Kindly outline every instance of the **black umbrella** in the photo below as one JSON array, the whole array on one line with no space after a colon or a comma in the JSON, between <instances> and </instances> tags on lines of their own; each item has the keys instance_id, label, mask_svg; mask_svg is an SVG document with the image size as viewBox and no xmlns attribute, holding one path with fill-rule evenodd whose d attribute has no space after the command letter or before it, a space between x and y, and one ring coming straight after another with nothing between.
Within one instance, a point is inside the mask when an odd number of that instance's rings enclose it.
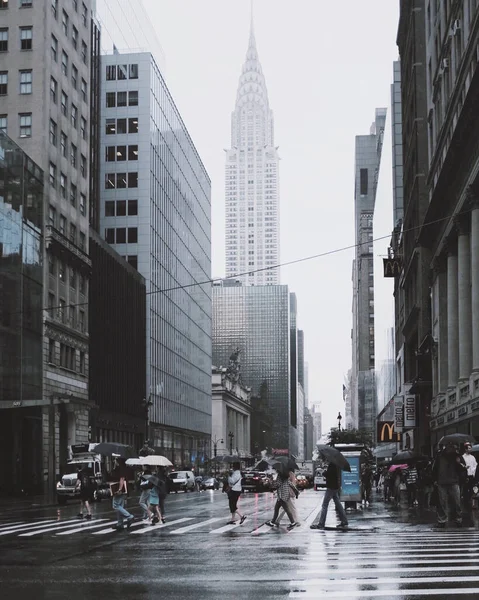
<instances>
[{"instance_id":1,"label":"black umbrella","mask_svg":"<svg viewBox=\"0 0 479 600\"><path fill-rule=\"evenodd\" d=\"M419 462L424 462L430 460L427 456L418 454L410 450L406 450L399 452L394 456L392 460L392 464L401 464Z\"/></svg>"},{"instance_id":2,"label":"black umbrella","mask_svg":"<svg viewBox=\"0 0 479 600\"><path fill-rule=\"evenodd\" d=\"M268 462L271 466L277 470L279 469L285 471L293 471L299 469L298 465L296 463L293 459L286 456L281 456L270 459Z\"/></svg>"},{"instance_id":3,"label":"black umbrella","mask_svg":"<svg viewBox=\"0 0 479 600\"><path fill-rule=\"evenodd\" d=\"M342 470L347 471L351 471L350 464L340 451L333 447L328 445L320 444L316 446L319 454L325 461L333 464Z\"/></svg>"},{"instance_id":4,"label":"black umbrella","mask_svg":"<svg viewBox=\"0 0 479 600\"><path fill-rule=\"evenodd\" d=\"M241 460L240 456L234 455L218 455L220 456L216 456L213 460L219 462L231 463L240 462Z\"/></svg>"},{"instance_id":5,"label":"black umbrella","mask_svg":"<svg viewBox=\"0 0 479 600\"><path fill-rule=\"evenodd\" d=\"M111 442L104 442L97 444L94 448L95 453L107 456L117 456L121 458L131 458L135 457L135 453L132 447L128 445L119 443Z\"/></svg>"},{"instance_id":6,"label":"black umbrella","mask_svg":"<svg viewBox=\"0 0 479 600\"><path fill-rule=\"evenodd\" d=\"M271 466L269 462L267 460L263 459L261 459L254 467L255 470L262 471L266 471Z\"/></svg>"},{"instance_id":7,"label":"black umbrella","mask_svg":"<svg viewBox=\"0 0 479 600\"><path fill-rule=\"evenodd\" d=\"M469 442L473 444L475 443L475 438L471 435L460 433L456 433L452 434L449 434L441 438L438 444L444 446L450 443L459 445L464 443Z\"/></svg>"}]
</instances>

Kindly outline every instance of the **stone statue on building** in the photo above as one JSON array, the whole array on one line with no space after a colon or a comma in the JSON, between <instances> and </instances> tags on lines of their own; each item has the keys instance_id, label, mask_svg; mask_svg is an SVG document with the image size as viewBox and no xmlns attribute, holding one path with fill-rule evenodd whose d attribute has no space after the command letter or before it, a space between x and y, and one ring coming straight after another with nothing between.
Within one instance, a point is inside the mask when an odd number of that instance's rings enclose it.
<instances>
[{"instance_id":1,"label":"stone statue on building","mask_svg":"<svg viewBox=\"0 0 479 600\"><path fill-rule=\"evenodd\" d=\"M229 358L229 363L226 372L228 376L233 382L237 383L241 383L241 365L239 360L239 356L241 352L240 348L236 348Z\"/></svg>"}]
</instances>

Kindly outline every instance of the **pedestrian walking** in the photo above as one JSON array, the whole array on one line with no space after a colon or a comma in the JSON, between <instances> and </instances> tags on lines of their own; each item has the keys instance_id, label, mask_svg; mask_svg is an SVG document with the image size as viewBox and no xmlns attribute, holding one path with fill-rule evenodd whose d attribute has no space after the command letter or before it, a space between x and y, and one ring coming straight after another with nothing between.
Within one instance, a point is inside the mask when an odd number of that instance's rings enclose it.
<instances>
[{"instance_id":1,"label":"pedestrian walking","mask_svg":"<svg viewBox=\"0 0 479 600\"><path fill-rule=\"evenodd\" d=\"M152 485L150 491L149 506L150 514L152 515L151 524L153 525L157 524L161 520L163 524L165 521L160 509L160 501L159 480L155 480L159 482Z\"/></svg>"},{"instance_id":2,"label":"pedestrian walking","mask_svg":"<svg viewBox=\"0 0 479 600\"><path fill-rule=\"evenodd\" d=\"M158 482L157 486L157 490L159 501L159 511L160 509L162 523L166 523L165 512L165 501L167 494L167 475L165 467L159 467L157 474Z\"/></svg>"},{"instance_id":3,"label":"pedestrian walking","mask_svg":"<svg viewBox=\"0 0 479 600\"><path fill-rule=\"evenodd\" d=\"M112 493L112 508L117 512L117 525L113 527L119 531L124 529L124 521L126 521L127 528L129 529L134 519L134 516L126 510L125 505L128 492L127 477L127 470L125 464L125 460L120 458L116 467L113 472L114 482L110 486Z\"/></svg>"},{"instance_id":4,"label":"pedestrian walking","mask_svg":"<svg viewBox=\"0 0 479 600\"><path fill-rule=\"evenodd\" d=\"M474 494L473 488L477 481L476 475L478 464L476 459L472 454L472 447L471 443L467 442L464 447L463 459L467 470L466 479L463 487L462 494L464 506L468 512L472 512L472 498Z\"/></svg>"},{"instance_id":5,"label":"pedestrian walking","mask_svg":"<svg viewBox=\"0 0 479 600\"><path fill-rule=\"evenodd\" d=\"M291 497L291 486L289 476L289 472L279 470L277 479L273 483L273 489L275 489L277 493L277 498L272 519L265 524L271 527L279 526L278 520L280 508L283 508L291 522L286 529L291 530L300 525L294 518L288 503Z\"/></svg>"},{"instance_id":6,"label":"pedestrian walking","mask_svg":"<svg viewBox=\"0 0 479 600\"><path fill-rule=\"evenodd\" d=\"M151 486L148 479L144 477L151 474L150 469L144 468L140 476L140 488L141 492L139 500L139 505L142 509L143 513L143 520L146 521L150 520L152 517L151 511L149 509L149 502L151 490Z\"/></svg>"},{"instance_id":7,"label":"pedestrian walking","mask_svg":"<svg viewBox=\"0 0 479 600\"><path fill-rule=\"evenodd\" d=\"M457 526L462 527L462 517L460 491L460 476L468 472L463 459L459 454L457 445L449 443L439 452L434 462L433 469L433 476L438 492L438 500L436 508L437 512L437 523L438 527L445 527L448 520L448 509L451 508L453 518Z\"/></svg>"},{"instance_id":8,"label":"pedestrian walking","mask_svg":"<svg viewBox=\"0 0 479 600\"><path fill-rule=\"evenodd\" d=\"M83 509L85 509L87 513L84 517L88 520L90 520L92 516L91 512L90 503L93 499L95 490L93 475L93 470L85 465L85 466L79 468L78 471L76 488L79 489L80 495L80 511L78 515L79 518L84 518Z\"/></svg>"},{"instance_id":9,"label":"pedestrian walking","mask_svg":"<svg viewBox=\"0 0 479 600\"><path fill-rule=\"evenodd\" d=\"M324 529L325 525L328 508L330 501L333 500L335 505L336 510L340 520L340 524L336 527L339 529L347 529L349 525L346 513L341 503L339 496L341 475L340 470L336 465L330 463L326 471L326 491L323 500L319 523L318 521L317 529Z\"/></svg>"},{"instance_id":10,"label":"pedestrian walking","mask_svg":"<svg viewBox=\"0 0 479 600\"><path fill-rule=\"evenodd\" d=\"M233 464L233 471L228 477L227 492L229 503L229 507L231 514L231 520L226 524L236 524L236 515L240 516L240 524L243 524L247 517L239 512L237 507L238 501L242 491L242 474L240 470L241 463L237 462ZM223 490L225 490L224 486Z\"/></svg>"},{"instance_id":11,"label":"pedestrian walking","mask_svg":"<svg viewBox=\"0 0 479 600\"><path fill-rule=\"evenodd\" d=\"M289 479L290 493L289 498L287 502L290 512L295 522L299 522L297 510L295 501L299 498L299 491L296 485L297 482L296 477L293 471L290 471L289 475ZM286 513L286 512L283 508L275 522L279 524Z\"/></svg>"},{"instance_id":12,"label":"pedestrian walking","mask_svg":"<svg viewBox=\"0 0 479 600\"><path fill-rule=\"evenodd\" d=\"M417 468L412 464L407 470L405 475L406 481L406 486L408 502L408 506L411 508L418 505L417 494L418 477L418 473Z\"/></svg>"},{"instance_id":13,"label":"pedestrian walking","mask_svg":"<svg viewBox=\"0 0 479 600\"><path fill-rule=\"evenodd\" d=\"M369 506L371 500L371 496L373 475L371 464L365 463L361 464L361 478L362 500L362 505Z\"/></svg>"}]
</instances>

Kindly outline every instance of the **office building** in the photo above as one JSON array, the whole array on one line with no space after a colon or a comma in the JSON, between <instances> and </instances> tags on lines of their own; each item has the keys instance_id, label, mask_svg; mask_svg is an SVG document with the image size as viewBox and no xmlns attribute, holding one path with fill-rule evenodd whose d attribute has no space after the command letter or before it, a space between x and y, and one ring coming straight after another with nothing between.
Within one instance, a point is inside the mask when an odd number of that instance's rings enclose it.
<instances>
[{"instance_id":1,"label":"office building","mask_svg":"<svg viewBox=\"0 0 479 600\"><path fill-rule=\"evenodd\" d=\"M231 148L226 151L225 184L226 222L226 277L237 276L246 285L274 285L280 282L279 269L273 267L280 264L279 172L279 156L275 146L273 113L270 108L265 80L259 60L252 23L249 44L238 87L235 106L231 120Z\"/></svg>"},{"instance_id":2,"label":"office building","mask_svg":"<svg viewBox=\"0 0 479 600\"><path fill-rule=\"evenodd\" d=\"M213 361L216 366L223 367L228 366L232 354L237 354L241 365L241 374L243 383L251 388L252 396L262 400L262 411L269 416L271 429L267 431L260 430L253 411L252 424L256 429L252 433L253 453L258 454L254 444L258 444L259 450L286 449L294 448L297 442L296 421L296 413L292 410L291 393L291 312L290 295L287 285L265 286L222 285L223 282L217 282L213 287ZM252 399L252 407L257 403Z\"/></svg>"},{"instance_id":3,"label":"office building","mask_svg":"<svg viewBox=\"0 0 479 600\"><path fill-rule=\"evenodd\" d=\"M43 300L44 312L43 389L39 399L43 408L43 462L45 491L53 492L59 471L60 455L66 452L66 444L88 442L89 420L88 379L88 282L91 264L88 254L88 237L91 171L91 99L98 91L90 74L98 59L99 31L92 17L95 5L94 0L63 2L52 0L48 2L3 2L0 10L1 28L0 76L1 90L0 129L8 134L44 171L45 225Z\"/></svg>"},{"instance_id":4,"label":"office building","mask_svg":"<svg viewBox=\"0 0 479 600\"><path fill-rule=\"evenodd\" d=\"M43 172L12 140L0 131L0 288L1 292L0 313L0 449L2 457L0 464L0 493L41 493L43 488L43 452L44 448L43 425L49 414L44 412L42 399L43 371L43 338L42 334L44 225L43 220L44 201Z\"/></svg>"},{"instance_id":5,"label":"office building","mask_svg":"<svg viewBox=\"0 0 479 600\"><path fill-rule=\"evenodd\" d=\"M353 318L352 341L352 383L351 414L346 416L353 427L374 432L377 412L374 371L375 367L374 338L374 279L373 256L373 221L386 115L386 108L378 108L375 113L375 119L371 127L369 135L356 135L355 152L355 193L354 206L355 240L356 246L353 264Z\"/></svg>"},{"instance_id":6,"label":"office building","mask_svg":"<svg viewBox=\"0 0 479 600\"><path fill-rule=\"evenodd\" d=\"M211 278L211 187L210 180L151 53L118 53L102 56L101 141L100 157L101 187L100 227L103 238L145 278L147 290L146 329L146 401L150 407L150 443L178 467L189 466L211 433L211 284L207 283Z\"/></svg>"}]
</instances>

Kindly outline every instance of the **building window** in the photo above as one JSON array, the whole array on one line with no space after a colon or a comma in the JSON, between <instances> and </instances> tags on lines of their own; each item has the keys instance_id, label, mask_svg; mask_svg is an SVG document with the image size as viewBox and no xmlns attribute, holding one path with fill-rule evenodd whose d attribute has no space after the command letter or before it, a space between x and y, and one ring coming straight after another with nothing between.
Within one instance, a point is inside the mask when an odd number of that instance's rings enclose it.
<instances>
[{"instance_id":1,"label":"building window","mask_svg":"<svg viewBox=\"0 0 479 600\"><path fill-rule=\"evenodd\" d=\"M0 28L0 52L7 52L8 50L8 28Z\"/></svg>"},{"instance_id":2,"label":"building window","mask_svg":"<svg viewBox=\"0 0 479 600\"><path fill-rule=\"evenodd\" d=\"M137 188L138 186L138 173L136 172L131 172L129 173L128 174L128 188Z\"/></svg>"},{"instance_id":3,"label":"building window","mask_svg":"<svg viewBox=\"0 0 479 600\"><path fill-rule=\"evenodd\" d=\"M128 147L128 160L138 160L138 145L131 145L129 146Z\"/></svg>"},{"instance_id":4,"label":"building window","mask_svg":"<svg viewBox=\"0 0 479 600\"><path fill-rule=\"evenodd\" d=\"M117 173L116 176L116 187L120 189L127 188L127 174L125 173Z\"/></svg>"},{"instance_id":5,"label":"building window","mask_svg":"<svg viewBox=\"0 0 479 600\"><path fill-rule=\"evenodd\" d=\"M82 40L81 49L81 55L82 61L86 66L87 62L87 44L83 41Z\"/></svg>"},{"instance_id":6,"label":"building window","mask_svg":"<svg viewBox=\"0 0 479 600\"><path fill-rule=\"evenodd\" d=\"M22 138L31 137L32 133L32 113L20 113L19 117L20 121L20 137Z\"/></svg>"},{"instance_id":7,"label":"building window","mask_svg":"<svg viewBox=\"0 0 479 600\"><path fill-rule=\"evenodd\" d=\"M126 201L124 200L118 200L116 204L116 215L119 216L126 216Z\"/></svg>"},{"instance_id":8,"label":"building window","mask_svg":"<svg viewBox=\"0 0 479 600\"><path fill-rule=\"evenodd\" d=\"M116 243L118 244L122 244L126 243L126 228L121 227L116 229Z\"/></svg>"},{"instance_id":9,"label":"building window","mask_svg":"<svg viewBox=\"0 0 479 600\"><path fill-rule=\"evenodd\" d=\"M20 50L32 50L32 43L33 27L20 27Z\"/></svg>"},{"instance_id":10,"label":"building window","mask_svg":"<svg viewBox=\"0 0 479 600\"><path fill-rule=\"evenodd\" d=\"M71 268L70 273L70 287L72 291L76 290L76 274L73 268ZM72 320L72 325L73 325L75 318L74 320L74 316L71 320ZM73 244L74 242L75 244L75 240L70 238ZM75 311L75 307L70 307L74 309Z\"/></svg>"},{"instance_id":11,"label":"building window","mask_svg":"<svg viewBox=\"0 0 479 600\"><path fill-rule=\"evenodd\" d=\"M114 146L109 146L105 148L105 158L106 162L114 162L116 159L116 155L115 157L116 151L116 147Z\"/></svg>"},{"instance_id":12,"label":"building window","mask_svg":"<svg viewBox=\"0 0 479 600\"><path fill-rule=\"evenodd\" d=\"M82 310L80 310L79 313L79 321L78 323L80 331L83 332L85 331L85 312Z\"/></svg>"},{"instance_id":13,"label":"building window","mask_svg":"<svg viewBox=\"0 0 479 600\"><path fill-rule=\"evenodd\" d=\"M80 350L79 357L79 370L80 374L86 374L85 357L85 352L81 351Z\"/></svg>"},{"instance_id":14,"label":"building window","mask_svg":"<svg viewBox=\"0 0 479 600\"><path fill-rule=\"evenodd\" d=\"M85 102L87 102L87 85L86 81L82 78L81 83L81 92L82 100Z\"/></svg>"},{"instance_id":15,"label":"building window","mask_svg":"<svg viewBox=\"0 0 479 600\"><path fill-rule=\"evenodd\" d=\"M106 134L109 135L115 134L116 130L115 121L115 119L106 119Z\"/></svg>"},{"instance_id":16,"label":"building window","mask_svg":"<svg viewBox=\"0 0 479 600\"><path fill-rule=\"evenodd\" d=\"M58 1L59 0L51 0L52 13L55 20L57 19Z\"/></svg>"},{"instance_id":17,"label":"building window","mask_svg":"<svg viewBox=\"0 0 479 600\"><path fill-rule=\"evenodd\" d=\"M79 207L80 213L81 215L85 216L86 212L86 197L84 194L80 194L80 203Z\"/></svg>"},{"instance_id":18,"label":"building window","mask_svg":"<svg viewBox=\"0 0 479 600\"><path fill-rule=\"evenodd\" d=\"M61 70L63 74L63 75L67 76L68 74L68 56L65 51L62 51Z\"/></svg>"},{"instance_id":19,"label":"building window","mask_svg":"<svg viewBox=\"0 0 479 600\"><path fill-rule=\"evenodd\" d=\"M138 268L138 259L137 255L132 255L128 256L127 260L130 265L137 270Z\"/></svg>"},{"instance_id":20,"label":"building window","mask_svg":"<svg viewBox=\"0 0 479 600\"><path fill-rule=\"evenodd\" d=\"M112 81L110 80L116 80L116 66L114 65L109 65L107 66L106 67L106 80Z\"/></svg>"},{"instance_id":21,"label":"building window","mask_svg":"<svg viewBox=\"0 0 479 600\"><path fill-rule=\"evenodd\" d=\"M71 110L71 124L74 129L77 129L78 110L76 106L72 103Z\"/></svg>"},{"instance_id":22,"label":"building window","mask_svg":"<svg viewBox=\"0 0 479 600\"><path fill-rule=\"evenodd\" d=\"M117 146L116 151L116 160L119 161L126 161L126 155L127 157L126 150L126 146Z\"/></svg>"},{"instance_id":23,"label":"building window","mask_svg":"<svg viewBox=\"0 0 479 600\"><path fill-rule=\"evenodd\" d=\"M85 3L82 3L82 21L84 26L87 27L87 25L88 11L86 6Z\"/></svg>"},{"instance_id":24,"label":"building window","mask_svg":"<svg viewBox=\"0 0 479 600\"><path fill-rule=\"evenodd\" d=\"M50 205L49 207L48 220L48 224L55 228L56 225L56 210L54 206Z\"/></svg>"},{"instance_id":25,"label":"building window","mask_svg":"<svg viewBox=\"0 0 479 600\"><path fill-rule=\"evenodd\" d=\"M117 106L120 107L126 107L127 105L127 92L118 92L117 95Z\"/></svg>"},{"instance_id":26,"label":"building window","mask_svg":"<svg viewBox=\"0 0 479 600\"><path fill-rule=\"evenodd\" d=\"M86 119L83 117L81 117L80 122L80 130L82 139L86 140L87 139L86 124Z\"/></svg>"},{"instance_id":27,"label":"building window","mask_svg":"<svg viewBox=\"0 0 479 600\"><path fill-rule=\"evenodd\" d=\"M66 158L67 152L67 138L66 134L62 131L61 133L60 140L60 147L62 156Z\"/></svg>"},{"instance_id":28,"label":"building window","mask_svg":"<svg viewBox=\"0 0 479 600\"><path fill-rule=\"evenodd\" d=\"M117 76L118 80L126 80L127 78L127 65L118 65L117 68Z\"/></svg>"},{"instance_id":29,"label":"building window","mask_svg":"<svg viewBox=\"0 0 479 600\"><path fill-rule=\"evenodd\" d=\"M6 71L0 71L0 95L7 95L8 91L8 72Z\"/></svg>"},{"instance_id":30,"label":"building window","mask_svg":"<svg viewBox=\"0 0 479 600\"><path fill-rule=\"evenodd\" d=\"M119 134L126 134L127 132L127 122L126 118L120 118L122 119L117 119L116 126L118 135Z\"/></svg>"},{"instance_id":31,"label":"building window","mask_svg":"<svg viewBox=\"0 0 479 600\"><path fill-rule=\"evenodd\" d=\"M128 119L129 124L128 133L138 133L138 118L132 118Z\"/></svg>"},{"instance_id":32,"label":"building window","mask_svg":"<svg viewBox=\"0 0 479 600\"><path fill-rule=\"evenodd\" d=\"M70 155L70 159L71 165L75 168L77 168L77 148L72 142L71 146Z\"/></svg>"},{"instance_id":33,"label":"building window","mask_svg":"<svg viewBox=\"0 0 479 600\"><path fill-rule=\"evenodd\" d=\"M58 51L58 41L54 35L52 35L51 38L51 52L52 60L57 63Z\"/></svg>"},{"instance_id":34,"label":"building window","mask_svg":"<svg viewBox=\"0 0 479 600\"><path fill-rule=\"evenodd\" d=\"M138 91L130 91L128 94L128 102L129 106L137 106L138 104Z\"/></svg>"},{"instance_id":35,"label":"building window","mask_svg":"<svg viewBox=\"0 0 479 600\"><path fill-rule=\"evenodd\" d=\"M74 64L72 64L71 73L71 80L72 86L75 90L77 89L78 81L78 70Z\"/></svg>"},{"instance_id":36,"label":"building window","mask_svg":"<svg viewBox=\"0 0 479 600\"><path fill-rule=\"evenodd\" d=\"M56 147L57 143L57 126L56 122L52 119L50 119L50 143L54 146Z\"/></svg>"},{"instance_id":37,"label":"building window","mask_svg":"<svg viewBox=\"0 0 479 600\"><path fill-rule=\"evenodd\" d=\"M73 348L62 343L60 343L60 366L71 371L75 371L76 354L76 350Z\"/></svg>"},{"instance_id":38,"label":"building window","mask_svg":"<svg viewBox=\"0 0 479 600\"><path fill-rule=\"evenodd\" d=\"M114 92L107 92L106 95L106 107L110 108L116 106L116 93Z\"/></svg>"},{"instance_id":39,"label":"building window","mask_svg":"<svg viewBox=\"0 0 479 600\"><path fill-rule=\"evenodd\" d=\"M138 64L130 64L129 69L129 78L132 79L138 79Z\"/></svg>"},{"instance_id":40,"label":"building window","mask_svg":"<svg viewBox=\"0 0 479 600\"><path fill-rule=\"evenodd\" d=\"M77 186L73 184L71 184L70 191L70 202L73 207L76 207L77 201Z\"/></svg>"},{"instance_id":41,"label":"building window","mask_svg":"<svg viewBox=\"0 0 479 600\"><path fill-rule=\"evenodd\" d=\"M66 304L64 299L59 299L58 303L57 316L58 320L62 322L64 322L66 314ZM59 274L61 270L62 275L59 275L60 278L64 280L65 275L64 268L65 270L65 265L60 260L59 262Z\"/></svg>"},{"instance_id":42,"label":"building window","mask_svg":"<svg viewBox=\"0 0 479 600\"><path fill-rule=\"evenodd\" d=\"M86 287L86 280L84 276L80 274L79 279L79 290L80 294L85 295Z\"/></svg>"},{"instance_id":43,"label":"building window","mask_svg":"<svg viewBox=\"0 0 479 600\"><path fill-rule=\"evenodd\" d=\"M105 231L105 239L107 243L114 244L115 242L115 229L113 228L106 228Z\"/></svg>"},{"instance_id":44,"label":"building window","mask_svg":"<svg viewBox=\"0 0 479 600\"><path fill-rule=\"evenodd\" d=\"M133 216L138 215L138 201L136 200L128 200L128 216Z\"/></svg>"},{"instance_id":45,"label":"building window","mask_svg":"<svg viewBox=\"0 0 479 600\"><path fill-rule=\"evenodd\" d=\"M1 0L0 5L0 9L7 9L8 7L9 0Z\"/></svg>"},{"instance_id":46,"label":"building window","mask_svg":"<svg viewBox=\"0 0 479 600\"><path fill-rule=\"evenodd\" d=\"M48 266L49 274L54 277L55 275L55 258L50 254L48 254Z\"/></svg>"},{"instance_id":47,"label":"building window","mask_svg":"<svg viewBox=\"0 0 479 600\"><path fill-rule=\"evenodd\" d=\"M55 104L57 103L57 84L56 80L52 77L51 76L50 93L52 102Z\"/></svg>"},{"instance_id":48,"label":"building window","mask_svg":"<svg viewBox=\"0 0 479 600\"><path fill-rule=\"evenodd\" d=\"M66 200L66 194L67 178L65 174L61 172L60 177L60 189L61 197Z\"/></svg>"},{"instance_id":49,"label":"building window","mask_svg":"<svg viewBox=\"0 0 479 600\"><path fill-rule=\"evenodd\" d=\"M49 182L51 187L55 188L56 186L56 165L52 163L50 163L49 168Z\"/></svg>"},{"instance_id":50,"label":"building window","mask_svg":"<svg viewBox=\"0 0 479 600\"><path fill-rule=\"evenodd\" d=\"M20 94L32 94L32 70L24 70L20 72Z\"/></svg>"},{"instance_id":51,"label":"building window","mask_svg":"<svg viewBox=\"0 0 479 600\"><path fill-rule=\"evenodd\" d=\"M360 169L360 194L363 195L367 195L368 193L368 169Z\"/></svg>"},{"instance_id":52,"label":"building window","mask_svg":"<svg viewBox=\"0 0 479 600\"><path fill-rule=\"evenodd\" d=\"M0 116L0 132L7 134L7 115L5 114L1 115Z\"/></svg>"},{"instance_id":53,"label":"building window","mask_svg":"<svg viewBox=\"0 0 479 600\"><path fill-rule=\"evenodd\" d=\"M105 201L105 215L106 217L110 217L115 216L115 201Z\"/></svg>"},{"instance_id":54,"label":"building window","mask_svg":"<svg viewBox=\"0 0 479 600\"><path fill-rule=\"evenodd\" d=\"M75 49L77 49L78 41L78 31L75 26L72 26L72 44Z\"/></svg>"},{"instance_id":55,"label":"building window","mask_svg":"<svg viewBox=\"0 0 479 600\"><path fill-rule=\"evenodd\" d=\"M67 13L66 13L64 9L62 12L62 27L64 35L68 37L69 22L69 18Z\"/></svg>"},{"instance_id":56,"label":"building window","mask_svg":"<svg viewBox=\"0 0 479 600\"><path fill-rule=\"evenodd\" d=\"M51 364L55 364L55 342L53 339L49 339L48 359L49 363Z\"/></svg>"},{"instance_id":57,"label":"building window","mask_svg":"<svg viewBox=\"0 0 479 600\"><path fill-rule=\"evenodd\" d=\"M138 232L136 227L134 228L128 228L128 243L137 243L138 239Z\"/></svg>"},{"instance_id":58,"label":"building window","mask_svg":"<svg viewBox=\"0 0 479 600\"><path fill-rule=\"evenodd\" d=\"M70 241L75 244L76 242L76 227L72 222L70 225ZM71 284L71 280L70 283L71 287L73 287L75 286ZM72 278L73 277L70 277L70 281Z\"/></svg>"},{"instance_id":59,"label":"building window","mask_svg":"<svg viewBox=\"0 0 479 600\"><path fill-rule=\"evenodd\" d=\"M86 178L86 169L87 171L86 162L86 157L82 154L81 153L80 164L80 170L82 177Z\"/></svg>"},{"instance_id":60,"label":"building window","mask_svg":"<svg viewBox=\"0 0 479 600\"><path fill-rule=\"evenodd\" d=\"M62 235L66 235L66 217L62 215L61 214L60 219L59 230Z\"/></svg>"},{"instance_id":61,"label":"building window","mask_svg":"<svg viewBox=\"0 0 479 600\"><path fill-rule=\"evenodd\" d=\"M67 116L67 109L68 101L68 97L65 92L62 91L61 96L61 111L64 116Z\"/></svg>"},{"instance_id":62,"label":"building window","mask_svg":"<svg viewBox=\"0 0 479 600\"><path fill-rule=\"evenodd\" d=\"M20 0L20 6L21 8L25 8L32 7L33 3L33 0Z\"/></svg>"},{"instance_id":63,"label":"building window","mask_svg":"<svg viewBox=\"0 0 479 600\"><path fill-rule=\"evenodd\" d=\"M80 231L79 240L79 246L82 251L86 251L86 237L85 233L81 232Z\"/></svg>"}]
</instances>

